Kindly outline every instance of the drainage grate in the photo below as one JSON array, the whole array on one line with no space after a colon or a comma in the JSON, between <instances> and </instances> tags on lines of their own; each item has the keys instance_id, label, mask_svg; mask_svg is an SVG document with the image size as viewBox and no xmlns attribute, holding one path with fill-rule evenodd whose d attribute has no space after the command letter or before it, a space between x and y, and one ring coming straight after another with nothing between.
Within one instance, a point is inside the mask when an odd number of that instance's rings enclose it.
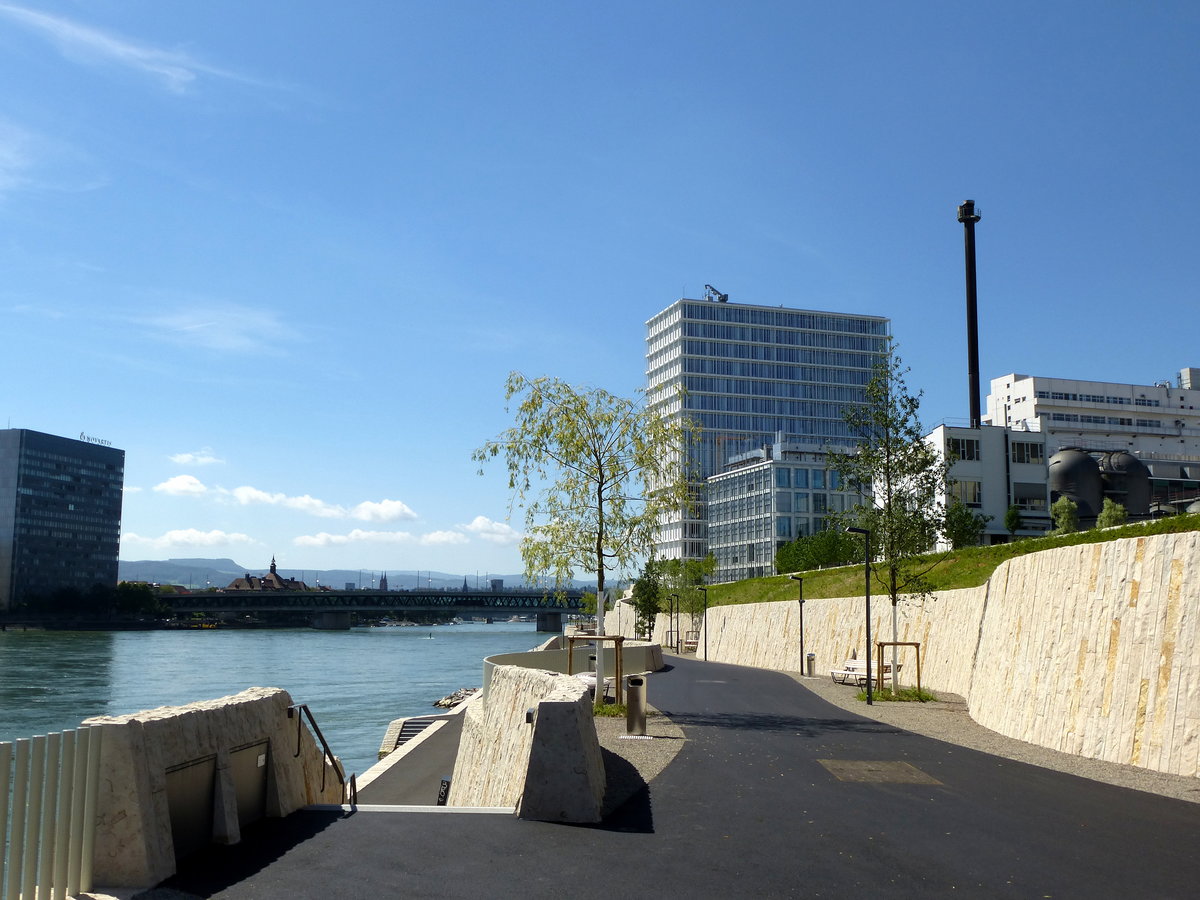
<instances>
[{"instance_id":1,"label":"drainage grate","mask_svg":"<svg viewBox=\"0 0 1200 900\"><path fill-rule=\"evenodd\" d=\"M906 762L898 761L855 760L818 760L836 779L846 782L918 784L942 784L938 780Z\"/></svg>"}]
</instances>

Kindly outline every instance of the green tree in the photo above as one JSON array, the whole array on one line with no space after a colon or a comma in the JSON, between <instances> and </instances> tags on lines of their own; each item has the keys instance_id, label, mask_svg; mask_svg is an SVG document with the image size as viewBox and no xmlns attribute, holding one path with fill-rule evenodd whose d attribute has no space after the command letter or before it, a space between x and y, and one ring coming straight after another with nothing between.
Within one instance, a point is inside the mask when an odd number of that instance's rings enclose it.
<instances>
[{"instance_id":1,"label":"green tree","mask_svg":"<svg viewBox=\"0 0 1200 900\"><path fill-rule=\"evenodd\" d=\"M1064 534L1078 531L1079 522L1078 515L1078 505L1066 495L1061 495L1051 506L1051 516L1055 526L1052 533L1059 534Z\"/></svg>"},{"instance_id":2,"label":"green tree","mask_svg":"<svg viewBox=\"0 0 1200 900\"><path fill-rule=\"evenodd\" d=\"M775 568L778 573L807 571L829 566L843 565L859 561L862 555L859 542L840 528L826 528L811 535L798 538L786 544L777 551Z\"/></svg>"},{"instance_id":3,"label":"green tree","mask_svg":"<svg viewBox=\"0 0 1200 900\"><path fill-rule=\"evenodd\" d=\"M704 592L699 589L713 573L716 567L716 558L710 554L703 559L665 559L660 561L662 589L665 595L675 594L679 599L679 610L690 617L692 630L697 628L704 609L706 600Z\"/></svg>"},{"instance_id":4,"label":"green tree","mask_svg":"<svg viewBox=\"0 0 1200 900\"><path fill-rule=\"evenodd\" d=\"M660 612L662 595L661 562L653 558L646 561L641 575L634 583L632 589L632 603L635 613L635 632L640 635L652 635L656 615Z\"/></svg>"},{"instance_id":5,"label":"green tree","mask_svg":"<svg viewBox=\"0 0 1200 900\"><path fill-rule=\"evenodd\" d=\"M921 392L911 395L904 379L908 371L891 347L886 358L877 365L866 387L866 403L849 408L844 416L857 445L853 453L830 452L829 467L841 473L844 484L870 499L835 518L839 526L863 527L871 531L872 575L896 607L902 594L930 595L931 589L925 575L946 557L929 555L945 525L945 508L940 499L948 480L948 464L926 440L918 416Z\"/></svg>"},{"instance_id":6,"label":"green tree","mask_svg":"<svg viewBox=\"0 0 1200 900\"><path fill-rule=\"evenodd\" d=\"M518 398L514 425L473 452L472 458L481 463L499 455L505 459L512 496L509 507L524 506L526 530L520 546L527 579L549 572L560 585L568 583L577 567L596 574L598 592L604 590L606 573L616 568L626 569L649 553L660 515L690 505L689 483L685 466L695 435L689 418L665 418L650 411L644 402L619 397L597 388L579 388L549 377L531 379L512 371L505 385L506 402Z\"/></svg>"},{"instance_id":7,"label":"green tree","mask_svg":"<svg viewBox=\"0 0 1200 900\"><path fill-rule=\"evenodd\" d=\"M1121 504L1114 501L1110 498L1104 498L1101 510L1096 521L1096 528L1104 528L1118 526L1126 524L1128 517L1127 509Z\"/></svg>"},{"instance_id":8,"label":"green tree","mask_svg":"<svg viewBox=\"0 0 1200 900\"><path fill-rule=\"evenodd\" d=\"M1009 506L1004 517L1004 526L1009 532L1011 536L1015 538L1017 531L1023 527L1023 517L1022 519L1020 508L1014 504Z\"/></svg>"},{"instance_id":9,"label":"green tree","mask_svg":"<svg viewBox=\"0 0 1200 900\"><path fill-rule=\"evenodd\" d=\"M954 498L946 509L944 532L946 538L954 549L978 545L982 542L987 524L993 517L974 513L960 500Z\"/></svg>"}]
</instances>

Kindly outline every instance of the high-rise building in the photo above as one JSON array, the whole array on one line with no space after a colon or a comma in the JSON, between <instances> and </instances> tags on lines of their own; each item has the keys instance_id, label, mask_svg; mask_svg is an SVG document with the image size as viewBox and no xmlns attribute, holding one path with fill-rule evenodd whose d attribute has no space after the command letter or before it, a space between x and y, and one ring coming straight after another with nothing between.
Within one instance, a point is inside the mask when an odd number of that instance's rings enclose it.
<instances>
[{"instance_id":1,"label":"high-rise building","mask_svg":"<svg viewBox=\"0 0 1200 900\"><path fill-rule=\"evenodd\" d=\"M708 551L704 480L723 471L727 463L751 451L785 442L795 451L822 454L827 446L844 449L856 443L842 416L847 407L865 401L865 388L876 366L886 355L889 337L889 319L882 317L733 303L711 290L708 300L680 299L651 318L647 323L647 387L653 408L666 416L689 416L701 429L693 465L699 499L691 513L662 523L655 553L666 558L703 558Z\"/></svg>"},{"instance_id":2,"label":"high-rise building","mask_svg":"<svg viewBox=\"0 0 1200 900\"><path fill-rule=\"evenodd\" d=\"M64 589L89 590L95 585L115 586L117 581L124 465L124 452L95 439L70 439L23 429L0 429L0 609L12 608L28 599L47 598Z\"/></svg>"}]
</instances>

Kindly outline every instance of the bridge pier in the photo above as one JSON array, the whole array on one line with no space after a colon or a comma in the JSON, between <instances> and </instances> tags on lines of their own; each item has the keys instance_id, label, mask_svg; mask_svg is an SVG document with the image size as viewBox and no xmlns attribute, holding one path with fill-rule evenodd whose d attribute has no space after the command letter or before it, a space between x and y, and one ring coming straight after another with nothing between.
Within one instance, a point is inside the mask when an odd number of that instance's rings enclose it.
<instances>
[{"instance_id":1,"label":"bridge pier","mask_svg":"<svg viewBox=\"0 0 1200 900\"><path fill-rule=\"evenodd\" d=\"M561 612L539 612L536 616L536 630L539 632L547 632L562 633L563 629L563 618Z\"/></svg>"},{"instance_id":2,"label":"bridge pier","mask_svg":"<svg viewBox=\"0 0 1200 900\"><path fill-rule=\"evenodd\" d=\"M351 612L342 610L329 610L316 613L312 619L312 628L320 630L349 630L351 626Z\"/></svg>"}]
</instances>

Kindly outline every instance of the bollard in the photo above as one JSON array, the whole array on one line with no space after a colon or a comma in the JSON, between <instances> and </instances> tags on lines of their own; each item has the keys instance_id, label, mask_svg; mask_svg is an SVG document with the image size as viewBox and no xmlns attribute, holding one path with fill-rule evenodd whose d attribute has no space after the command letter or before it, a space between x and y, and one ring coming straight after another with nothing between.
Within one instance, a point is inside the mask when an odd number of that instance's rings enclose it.
<instances>
[{"instance_id":1,"label":"bollard","mask_svg":"<svg viewBox=\"0 0 1200 900\"><path fill-rule=\"evenodd\" d=\"M629 676L627 683L627 734L644 736L646 732L646 691L645 678L641 676Z\"/></svg>"},{"instance_id":2,"label":"bollard","mask_svg":"<svg viewBox=\"0 0 1200 900\"><path fill-rule=\"evenodd\" d=\"M806 672L807 676L812 677L815 675L815 653L808 653L806 660Z\"/></svg>"}]
</instances>

